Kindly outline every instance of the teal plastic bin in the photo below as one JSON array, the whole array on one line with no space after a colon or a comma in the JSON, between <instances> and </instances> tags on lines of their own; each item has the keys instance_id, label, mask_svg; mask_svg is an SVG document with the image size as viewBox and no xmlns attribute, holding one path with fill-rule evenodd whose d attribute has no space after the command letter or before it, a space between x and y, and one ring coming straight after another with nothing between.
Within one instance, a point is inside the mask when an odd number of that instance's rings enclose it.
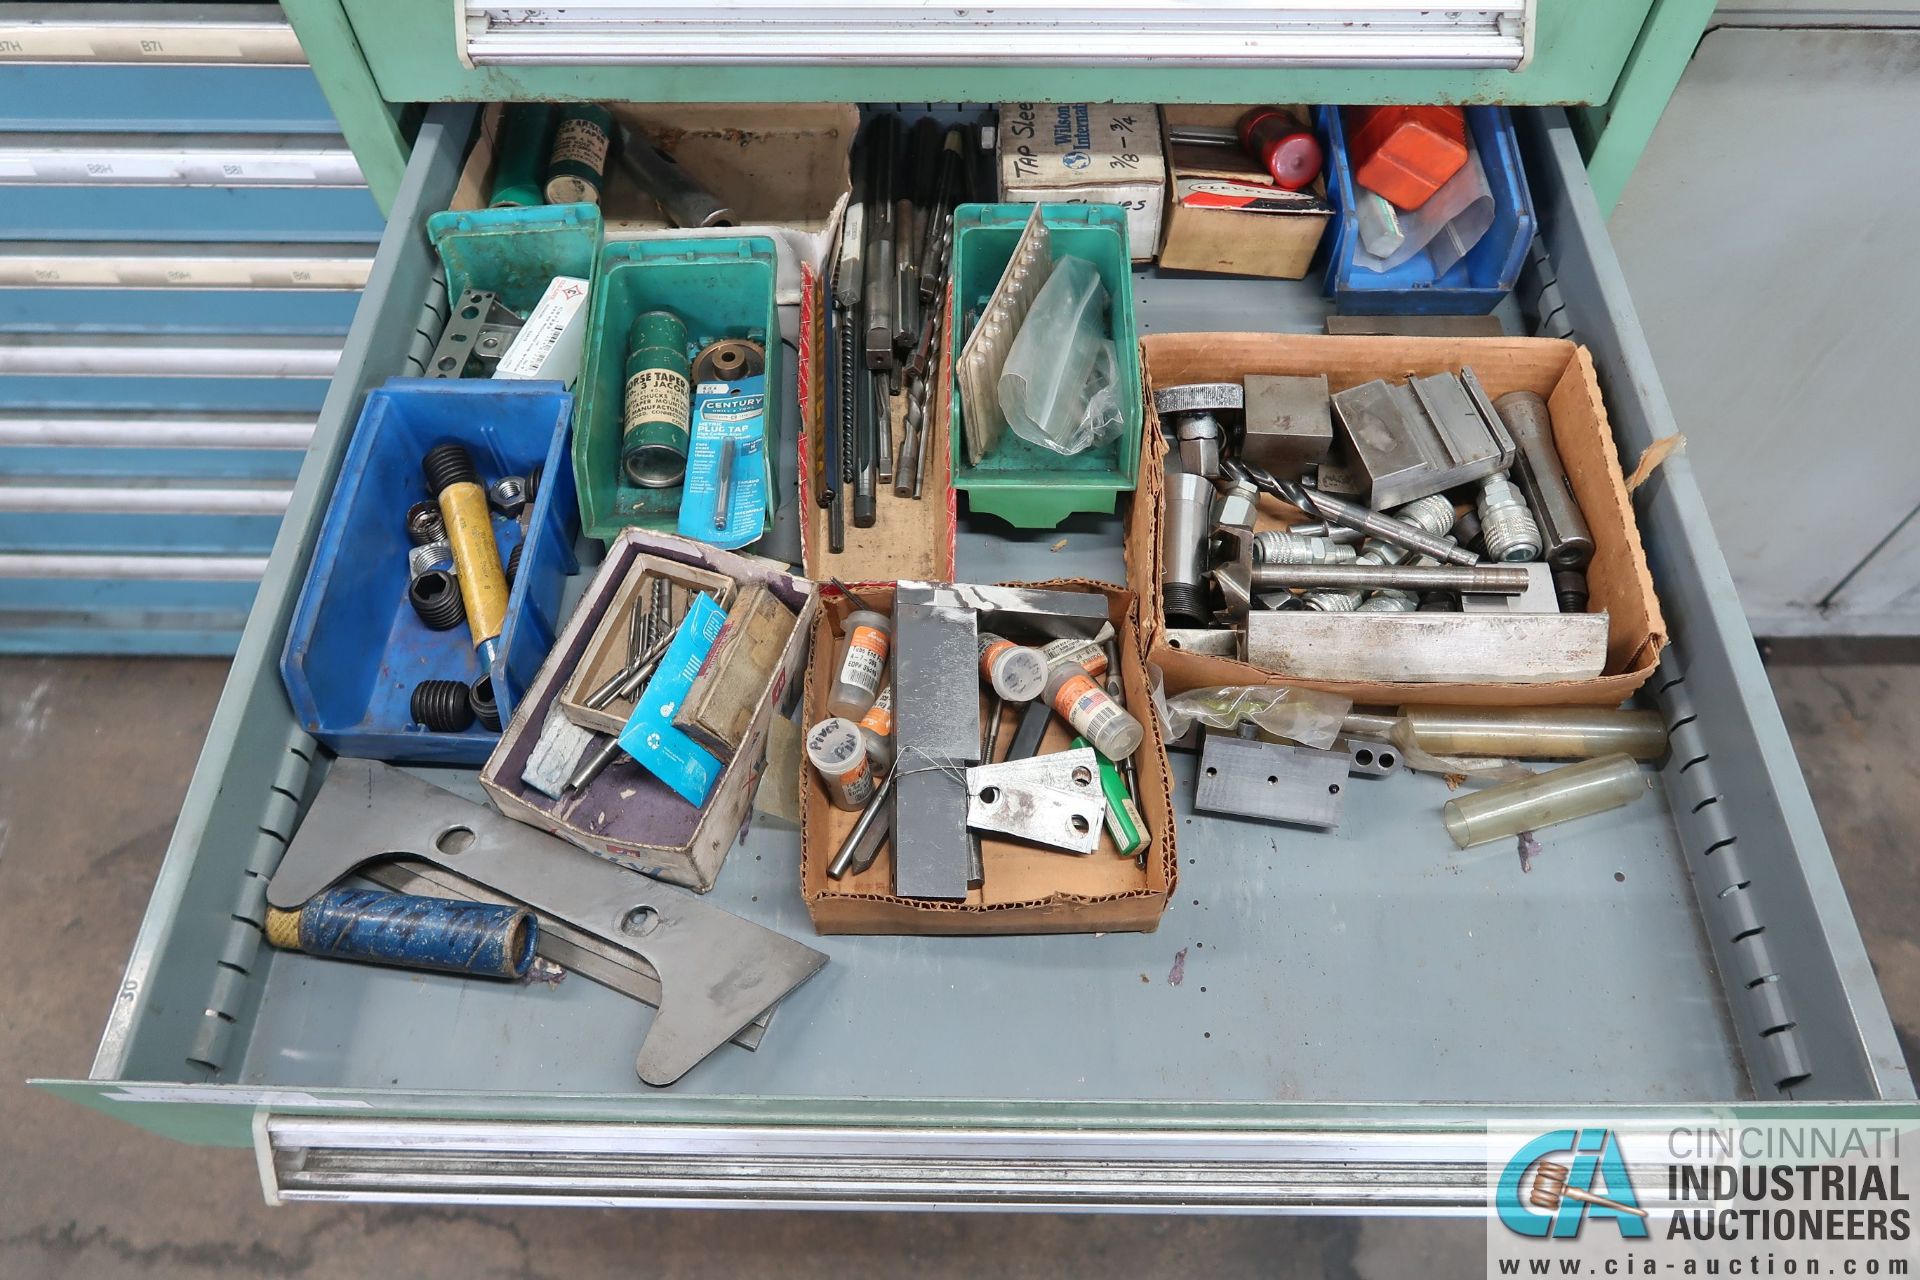
<instances>
[{"instance_id":1,"label":"teal plastic bin","mask_svg":"<svg viewBox=\"0 0 1920 1280\"><path fill-rule=\"evenodd\" d=\"M687 323L692 355L702 346L723 339L747 339L764 347L767 404L777 407L791 391L784 377L775 284L777 247L768 236L618 241L605 245L593 292L586 364L577 391L573 459L584 534L607 542L628 526L671 532L676 528L682 488L644 489L627 484L619 463L627 337L635 316L652 309L672 310Z\"/></svg>"},{"instance_id":2,"label":"teal plastic bin","mask_svg":"<svg viewBox=\"0 0 1920 1280\"><path fill-rule=\"evenodd\" d=\"M445 269L450 303L469 287L493 291L505 306L524 317L539 301L552 277L563 276L594 280L603 237L600 208L591 204L561 205L436 213L427 220L428 235Z\"/></svg>"},{"instance_id":3,"label":"teal plastic bin","mask_svg":"<svg viewBox=\"0 0 1920 1280\"><path fill-rule=\"evenodd\" d=\"M1135 325L1130 254L1124 209L1114 204L1052 204L1041 206L1055 256L1080 257L1094 263L1110 296L1111 335L1116 343L1120 383L1134 390L1122 398L1124 420L1117 438L1075 456L1062 456L1006 431L991 454L972 467L965 460L963 412L958 391L957 364L967 336L963 320L951 326L950 354L955 380L951 395L950 438L954 487L967 492L971 510L995 515L1020 528L1052 528L1077 512L1113 512L1119 493L1136 488L1142 425L1141 377ZM955 317L983 310L1011 257L1033 207L1025 204L961 205L955 212L952 275Z\"/></svg>"}]
</instances>

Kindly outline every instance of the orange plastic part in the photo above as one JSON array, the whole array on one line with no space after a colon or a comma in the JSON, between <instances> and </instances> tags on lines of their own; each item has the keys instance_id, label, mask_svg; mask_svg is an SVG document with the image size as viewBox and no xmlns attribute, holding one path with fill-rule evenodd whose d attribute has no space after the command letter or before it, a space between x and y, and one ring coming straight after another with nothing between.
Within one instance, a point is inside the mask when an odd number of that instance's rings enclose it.
<instances>
[{"instance_id":1,"label":"orange plastic part","mask_svg":"<svg viewBox=\"0 0 1920 1280\"><path fill-rule=\"evenodd\" d=\"M1428 106L1388 106L1349 109L1347 118L1348 152L1355 181L1403 209L1417 209L1465 165L1468 155L1467 130L1463 109L1456 107Z\"/></svg>"}]
</instances>

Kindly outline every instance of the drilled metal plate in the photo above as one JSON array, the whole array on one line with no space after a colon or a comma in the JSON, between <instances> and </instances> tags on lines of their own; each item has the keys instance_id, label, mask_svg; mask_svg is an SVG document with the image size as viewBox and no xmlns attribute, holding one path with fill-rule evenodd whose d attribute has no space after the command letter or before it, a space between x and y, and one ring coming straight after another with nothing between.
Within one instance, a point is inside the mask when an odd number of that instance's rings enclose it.
<instances>
[{"instance_id":1,"label":"drilled metal plate","mask_svg":"<svg viewBox=\"0 0 1920 1280\"><path fill-rule=\"evenodd\" d=\"M1193 806L1200 811L1329 829L1339 826L1343 816L1346 785L1352 760L1345 751L1323 751L1289 745L1211 735L1204 741Z\"/></svg>"}]
</instances>

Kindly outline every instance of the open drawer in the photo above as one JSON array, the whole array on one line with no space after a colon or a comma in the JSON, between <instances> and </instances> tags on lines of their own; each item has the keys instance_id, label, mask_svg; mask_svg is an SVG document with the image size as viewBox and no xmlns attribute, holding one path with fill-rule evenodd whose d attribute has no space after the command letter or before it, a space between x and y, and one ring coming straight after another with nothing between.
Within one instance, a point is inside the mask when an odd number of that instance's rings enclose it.
<instances>
[{"instance_id":1,"label":"open drawer","mask_svg":"<svg viewBox=\"0 0 1920 1280\"><path fill-rule=\"evenodd\" d=\"M830 953L831 965L781 1005L757 1053L726 1046L668 1090L648 1090L631 1072L649 1011L586 980L513 987L420 976L266 950L247 912L330 761L295 725L274 666L335 471L366 388L418 368L442 305L422 222L451 195L473 110L430 111L89 1079L45 1083L56 1092L180 1140L255 1146L268 1194L276 1197L574 1202L1482 1211L1488 1115L1522 1107L1615 1116L1723 1106L1913 1098L1914 1089L1684 456L1669 460L1636 499L1674 643L1649 689L1675 732L1658 799L1553 831L1529 875L1507 849L1459 855L1440 828L1441 781L1407 774L1379 784L1336 836L1182 816L1180 892L1156 934L985 938L813 937L798 890L798 836L757 826L732 853L714 900ZM1503 318L1512 330L1575 337L1591 347L1625 458L1674 428L1562 112L1517 112L1542 228L1536 258ZM1137 274L1137 311L1146 330L1318 329L1327 306L1308 283L1165 277ZM1118 517L1083 517L1063 530L999 537L993 521L963 519L958 575L983 580L1122 575ZM479 800L471 773L423 773ZM1175 756L1176 795L1190 792L1192 757Z\"/></svg>"}]
</instances>

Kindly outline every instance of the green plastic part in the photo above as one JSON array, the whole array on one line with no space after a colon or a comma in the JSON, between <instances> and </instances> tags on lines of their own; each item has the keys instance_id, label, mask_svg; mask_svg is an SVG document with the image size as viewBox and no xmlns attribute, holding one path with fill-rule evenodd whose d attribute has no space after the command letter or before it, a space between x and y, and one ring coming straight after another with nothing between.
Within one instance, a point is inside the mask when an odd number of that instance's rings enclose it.
<instances>
[{"instance_id":1,"label":"green plastic part","mask_svg":"<svg viewBox=\"0 0 1920 1280\"><path fill-rule=\"evenodd\" d=\"M1124 856L1134 856L1147 842L1136 808L1118 766L1097 752L1101 785L1106 801L1106 827ZM1070 749L1091 748L1091 744L1083 737L1076 737L1070 744Z\"/></svg>"},{"instance_id":2,"label":"green plastic part","mask_svg":"<svg viewBox=\"0 0 1920 1280\"><path fill-rule=\"evenodd\" d=\"M951 405L950 434L954 488L967 492L970 510L998 516L1018 528L1051 528L1078 512L1111 513L1119 493L1136 487L1141 437L1142 401L1139 395L1122 396L1125 417L1117 437L1075 456L1062 456L1006 431L990 454L973 467L965 462L963 413L958 392L957 364L966 338L964 320L954 323L948 342L956 371ZM1139 387L1141 376L1134 318L1132 269L1124 209L1114 204L1049 204L1041 207L1055 257L1070 256L1093 262L1106 288L1121 386ZM956 318L985 306L1009 262L1034 206L968 204L955 211L952 277Z\"/></svg>"},{"instance_id":3,"label":"green plastic part","mask_svg":"<svg viewBox=\"0 0 1920 1280\"><path fill-rule=\"evenodd\" d=\"M532 207L545 204L544 176L558 109L549 103L510 104L505 110L494 178L488 203L491 208Z\"/></svg>"},{"instance_id":4,"label":"green plastic part","mask_svg":"<svg viewBox=\"0 0 1920 1280\"><path fill-rule=\"evenodd\" d=\"M600 209L591 203L435 213L427 219L428 236L445 269L449 300L457 300L468 287L493 291L505 306L523 316L537 304L552 278L563 275L593 281L603 239Z\"/></svg>"},{"instance_id":5,"label":"green plastic part","mask_svg":"<svg viewBox=\"0 0 1920 1280\"><path fill-rule=\"evenodd\" d=\"M642 312L664 308L683 318L695 348L722 339L747 339L763 346L769 403L787 394L775 287L777 247L768 236L620 241L605 245L594 285L585 366L576 390L573 455L583 534L609 542L626 526L672 532L677 526L682 487L640 489L627 483L620 467L624 374L632 322Z\"/></svg>"}]
</instances>

